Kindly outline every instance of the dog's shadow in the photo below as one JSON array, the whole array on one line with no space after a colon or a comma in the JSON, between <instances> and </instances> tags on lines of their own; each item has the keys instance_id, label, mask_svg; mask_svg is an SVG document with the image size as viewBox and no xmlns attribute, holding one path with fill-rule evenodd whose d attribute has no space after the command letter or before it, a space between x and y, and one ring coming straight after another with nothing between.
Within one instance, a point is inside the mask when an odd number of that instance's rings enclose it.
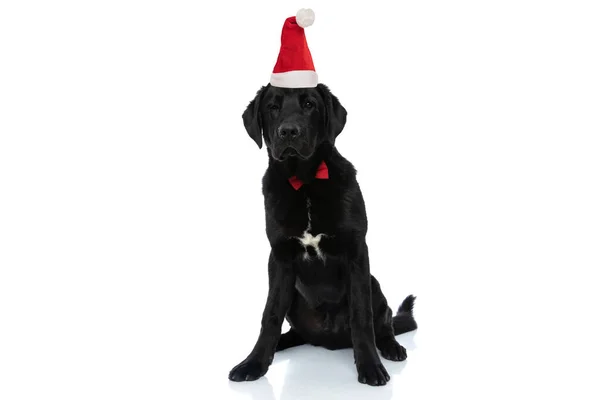
<instances>
[{"instance_id":1,"label":"dog's shadow","mask_svg":"<svg viewBox=\"0 0 600 400\"><path fill-rule=\"evenodd\" d=\"M272 386L268 379L268 375L251 384L231 384L230 387L237 391L249 394L253 400L294 400L300 398L322 399L333 400L340 399L347 400L368 398L374 400L387 400L392 399L394 380L401 373L409 361L397 362L382 360L391 378L387 385L380 387L372 387L358 383L352 350L348 349L332 351L308 345L304 345L275 354L273 365L285 363L285 373L280 396L276 396ZM398 336L398 341L410 351L416 348L414 340L415 331Z\"/></svg>"}]
</instances>

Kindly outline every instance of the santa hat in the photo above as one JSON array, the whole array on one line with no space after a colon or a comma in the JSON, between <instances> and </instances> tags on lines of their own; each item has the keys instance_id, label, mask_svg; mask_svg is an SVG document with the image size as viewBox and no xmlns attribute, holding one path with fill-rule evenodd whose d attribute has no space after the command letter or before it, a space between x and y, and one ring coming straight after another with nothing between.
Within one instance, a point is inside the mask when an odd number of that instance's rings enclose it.
<instances>
[{"instance_id":1,"label":"santa hat","mask_svg":"<svg viewBox=\"0 0 600 400\"><path fill-rule=\"evenodd\" d=\"M313 24L315 17L314 12L310 9L300 9L294 17L287 18L283 26L281 37L281 46L279 55L271 76L270 82L272 86L287 88L297 88L316 87L318 83L318 77L315 71L311 54L308 47L305 36L304 28Z\"/></svg>"}]
</instances>

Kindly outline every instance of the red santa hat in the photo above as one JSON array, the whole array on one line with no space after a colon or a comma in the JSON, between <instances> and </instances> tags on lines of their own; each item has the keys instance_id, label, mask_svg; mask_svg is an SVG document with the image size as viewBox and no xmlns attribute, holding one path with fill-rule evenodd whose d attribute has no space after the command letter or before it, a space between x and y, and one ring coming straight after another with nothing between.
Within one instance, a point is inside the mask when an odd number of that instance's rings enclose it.
<instances>
[{"instance_id":1,"label":"red santa hat","mask_svg":"<svg viewBox=\"0 0 600 400\"><path fill-rule=\"evenodd\" d=\"M297 88L316 87L318 83L318 77L315 71L311 54L308 47L303 29L313 24L315 17L313 10L309 9L300 9L295 16L287 18L283 26L281 37L281 46L279 55L271 76L270 82L272 86L287 88Z\"/></svg>"}]
</instances>

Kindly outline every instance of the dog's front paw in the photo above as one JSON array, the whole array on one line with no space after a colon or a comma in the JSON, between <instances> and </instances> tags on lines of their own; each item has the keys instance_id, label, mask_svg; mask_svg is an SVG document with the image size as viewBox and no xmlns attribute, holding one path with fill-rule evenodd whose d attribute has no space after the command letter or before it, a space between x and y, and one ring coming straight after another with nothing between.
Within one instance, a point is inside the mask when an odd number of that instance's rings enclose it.
<instances>
[{"instance_id":1,"label":"dog's front paw","mask_svg":"<svg viewBox=\"0 0 600 400\"><path fill-rule=\"evenodd\" d=\"M252 381L258 379L266 373L268 369L268 364L264 363L257 359L249 357L245 360L236 366L230 371L229 375L229 379L236 382L245 381Z\"/></svg>"},{"instance_id":2,"label":"dog's front paw","mask_svg":"<svg viewBox=\"0 0 600 400\"><path fill-rule=\"evenodd\" d=\"M382 357L389 360L394 361L402 361L406 360L407 356L406 349L402 346L394 339L390 339L380 344L379 347Z\"/></svg>"},{"instance_id":3,"label":"dog's front paw","mask_svg":"<svg viewBox=\"0 0 600 400\"><path fill-rule=\"evenodd\" d=\"M384 366L380 363L374 362L365 363L357 364L358 378L359 383L365 383L372 386L381 386L386 384L390 379L390 377Z\"/></svg>"}]
</instances>

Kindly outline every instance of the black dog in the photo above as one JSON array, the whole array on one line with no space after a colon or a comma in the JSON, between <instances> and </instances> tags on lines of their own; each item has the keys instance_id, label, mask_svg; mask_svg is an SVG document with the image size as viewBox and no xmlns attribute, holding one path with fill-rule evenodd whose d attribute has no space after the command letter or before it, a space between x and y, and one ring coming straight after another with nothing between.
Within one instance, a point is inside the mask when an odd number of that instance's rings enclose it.
<instances>
[{"instance_id":1,"label":"black dog","mask_svg":"<svg viewBox=\"0 0 600 400\"><path fill-rule=\"evenodd\" d=\"M346 110L325 85L319 84L316 88L286 89L268 85L262 88L243 114L243 122L250 137L262 148L263 137L267 146L269 165L263 179L267 234L271 247L268 265L269 291L262 319L262 327L256 345L247 358L231 370L228 378L234 381L255 380L266 373L276 351L307 343L333 349L353 347L359 382L383 386L390 378L376 350L386 359L400 361L407 359L406 350L395 340L395 335L417 329L412 310L415 298L411 295L405 299L394 317L388 305L378 282L370 273L368 250L365 240L367 220L364 202L356 177L355 169L334 147L335 140L345 126ZM281 328L284 317L291 324L291 330L281 336Z\"/></svg>"}]
</instances>

